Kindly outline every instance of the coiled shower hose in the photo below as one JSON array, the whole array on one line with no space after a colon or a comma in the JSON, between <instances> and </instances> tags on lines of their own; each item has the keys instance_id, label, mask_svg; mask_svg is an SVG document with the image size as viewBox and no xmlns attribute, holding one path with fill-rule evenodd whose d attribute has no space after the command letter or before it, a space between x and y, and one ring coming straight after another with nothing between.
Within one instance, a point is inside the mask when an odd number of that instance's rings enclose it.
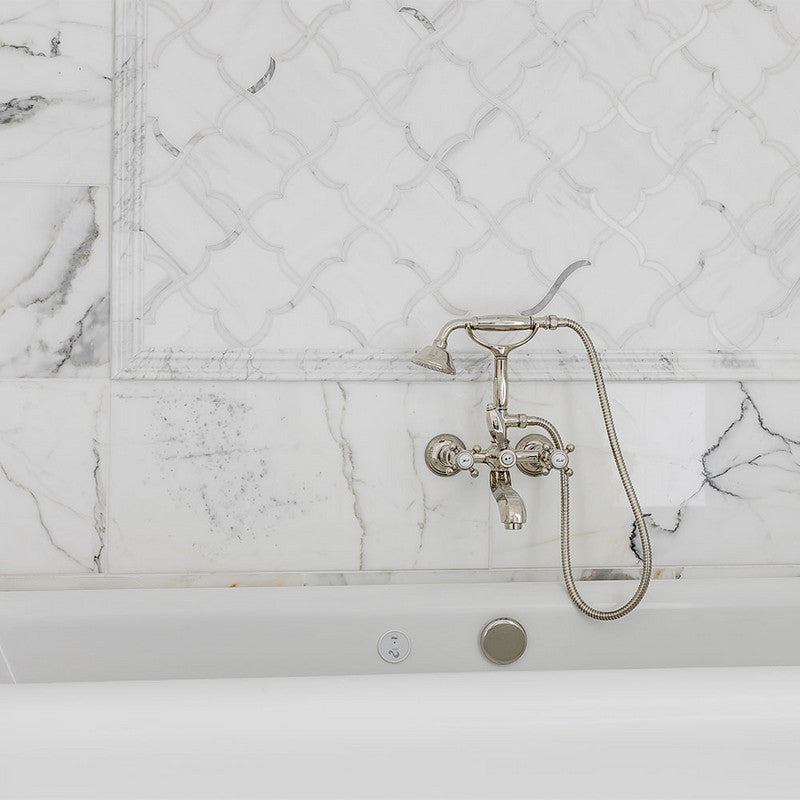
<instances>
[{"instance_id":1,"label":"coiled shower hose","mask_svg":"<svg viewBox=\"0 0 800 800\"><path fill-rule=\"evenodd\" d=\"M642 553L642 572L637 590L628 602L616 609L605 611L598 610L588 605L579 594L573 575L570 548L569 481L565 470L560 470L561 510L561 558L562 572L568 593L575 606L588 617L599 620L616 620L632 611L644 597L650 581L652 569L651 546L645 521L619 445L597 353L588 333L580 324L570 319L549 317L547 328L567 327L574 331L583 342L591 367L608 439L616 466L639 533ZM529 417L529 422L545 429L558 449L564 449L564 444L559 433L549 421L540 417Z\"/></svg>"}]
</instances>

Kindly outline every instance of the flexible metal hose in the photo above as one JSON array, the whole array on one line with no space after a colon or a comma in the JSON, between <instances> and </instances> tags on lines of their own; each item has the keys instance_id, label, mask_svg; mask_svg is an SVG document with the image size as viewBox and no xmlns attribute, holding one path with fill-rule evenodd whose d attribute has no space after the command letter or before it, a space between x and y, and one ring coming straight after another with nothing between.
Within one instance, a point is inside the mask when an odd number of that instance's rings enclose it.
<instances>
[{"instance_id":1,"label":"flexible metal hose","mask_svg":"<svg viewBox=\"0 0 800 800\"><path fill-rule=\"evenodd\" d=\"M642 572L637 590L628 602L616 609L604 611L594 609L583 600L577 589L572 570L570 547L569 480L563 469L560 473L561 505L561 556L562 572L570 599L580 611L591 618L599 620L616 620L630 612L640 603L646 592L651 578L652 568L651 546L645 521L619 445L597 353L587 331L578 323L570 319L550 317L548 327L566 327L572 329L582 340L590 363L607 435L616 466L639 533L642 552ZM556 428L544 418L532 417L530 419L548 432L559 449L564 449L564 444Z\"/></svg>"}]
</instances>

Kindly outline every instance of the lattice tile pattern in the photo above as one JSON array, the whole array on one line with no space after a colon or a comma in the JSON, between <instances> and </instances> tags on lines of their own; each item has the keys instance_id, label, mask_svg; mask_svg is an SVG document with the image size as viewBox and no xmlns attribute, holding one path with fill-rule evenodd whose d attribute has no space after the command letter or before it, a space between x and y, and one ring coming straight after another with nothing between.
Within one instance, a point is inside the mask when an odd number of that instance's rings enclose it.
<instances>
[{"instance_id":1,"label":"lattice tile pattern","mask_svg":"<svg viewBox=\"0 0 800 800\"><path fill-rule=\"evenodd\" d=\"M408 377L404 358L453 315L519 310L535 305L570 261L588 257L593 263L570 276L547 311L582 319L604 350L611 373L626 377L711 377L745 370L763 377L797 377L800 264L800 118L795 102L800 84L800 3L786 3L556 0L387 3L377 0L122 0L118 12L117 251L117 374L133 377ZM558 358L529 359L521 368L530 376L568 377L562 352ZM546 351L572 342L540 343Z\"/></svg>"}]
</instances>

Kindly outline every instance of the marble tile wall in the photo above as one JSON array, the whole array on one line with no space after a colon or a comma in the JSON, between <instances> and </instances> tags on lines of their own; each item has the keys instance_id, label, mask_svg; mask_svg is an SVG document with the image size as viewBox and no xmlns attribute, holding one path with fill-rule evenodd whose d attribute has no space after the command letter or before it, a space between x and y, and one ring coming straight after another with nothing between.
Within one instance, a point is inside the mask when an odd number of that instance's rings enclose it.
<instances>
[{"instance_id":1,"label":"marble tile wall","mask_svg":"<svg viewBox=\"0 0 800 800\"><path fill-rule=\"evenodd\" d=\"M657 577L800 573L796 522L800 492L800 334L796 297L800 283L800 124L794 110L800 57L800 2L563 1L559 2L310 0L0 0L0 509L0 587L558 579L558 493L555 479L514 478L532 517L522 532L505 532L483 478L436 478L424 467L423 450L433 434L451 430L471 445L486 442L483 414L489 391L487 360L454 338L457 381L413 370L407 356L454 314L529 309L550 294L546 312L581 318L602 350L619 434L652 533ZM569 338L542 335L511 365L513 406L550 418L575 445L573 486L574 560L586 579L635 575L640 550L607 447L587 366ZM581 257L593 263L563 277L564 266Z\"/></svg>"},{"instance_id":2,"label":"marble tile wall","mask_svg":"<svg viewBox=\"0 0 800 800\"><path fill-rule=\"evenodd\" d=\"M0 531L0 574L49 576L98 573L104 570L106 541L108 412L110 395L109 338L110 167L113 66L113 6L104 0L55 0L33 3L22 0L1 0L0 5L0 215L2 219L0 261Z\"/></svg>"},{"instance_id":3,"label":"marble tile wall","mask_svg":"<svg viewBox=\"0 0 800 800\"><path fill-rule=\"evenodd\" d=\"M514 477L532 518L521 533L503 530L485 480L466 477L436 478L427 471L421 454L433 434L452 430L469 444L486 443L483 413L489 387L476 383L273 383L117 382L112 402L111 493L108 563L112 572L198 571L246 572L253 569L300 571L359 571L552 568L558 564L558 491L556 479ZM800 429L792 409L800 400L800 383L614 383L611 389L618 430L650 527L659 567L800 563L800 542L794 521L800 508ZM577 443L572 503L576 564L582 567L634 567L639 557L631 519L610 455L591 383L524 383L512 388L512 403L554 420L567 438Z\"/></svg>"},{"instance_id":4,"label":"marble tile wall","mask_svg":"<svg viewBox=\"0 0 800 800\"><path fill-rule=\"evenodd\" d=\"M796 0L775 5L735 0L541 0L429 0L408 6L399 0L313 1L123 0L119 17L118 176L120 251L113 265L116 283L114 373L125 377L373 379L415 378L406 363L422 332L436 329L444 318L495 309L520 311L535 306L570 262L584 258L593 264L570 275L550 310L582 320L605 351L608 370L618 378L797 378L798 210L800 123L792 111L800 64L800 19ZM517 365L525 377L558 379L581 370L574 341L553 340Z\"/></svg>"}]
</instances>

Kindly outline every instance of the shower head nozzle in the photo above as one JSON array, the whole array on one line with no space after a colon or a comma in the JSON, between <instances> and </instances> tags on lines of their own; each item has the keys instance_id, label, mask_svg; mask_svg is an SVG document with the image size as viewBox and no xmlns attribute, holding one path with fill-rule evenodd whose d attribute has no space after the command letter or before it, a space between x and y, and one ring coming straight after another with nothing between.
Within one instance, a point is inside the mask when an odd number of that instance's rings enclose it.
<instances>
[{"instance_id":1,"label":"shower head nozzle","mask_svg":"<svg viewBox=\"0 0 800 800\"><path fill-rule=\"evenodd\" d=\"M420 366L449 375L454 375L456 371L454 367L449 353L446 348L437 344L432 344L421 349L412 359L413 363Z\"/></svg>"}]
</instances>

